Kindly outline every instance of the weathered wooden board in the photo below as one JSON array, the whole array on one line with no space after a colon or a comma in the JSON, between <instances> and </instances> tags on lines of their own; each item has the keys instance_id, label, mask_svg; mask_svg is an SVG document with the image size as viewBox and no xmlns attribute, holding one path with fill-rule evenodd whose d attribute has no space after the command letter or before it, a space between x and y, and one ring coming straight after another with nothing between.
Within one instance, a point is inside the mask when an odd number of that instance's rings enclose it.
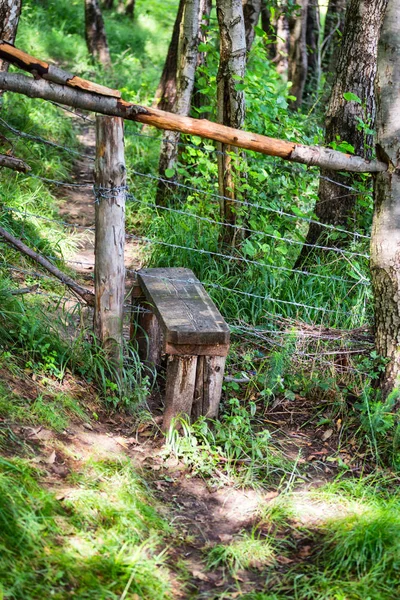
<instances>
[{"instance_id":1,"label":"weathered wooden board","mask_svg":"<svg viewBox=\"0 0 400 600\"><path fill-rule=\"evenodd\" d=\"M179 416L185 416L190 418L193 402L196 377L197 356L172 356L168 358L166 384L165 408L162 427L164 431L168 430L173 419Z\"/></svg>"},{"instance_id":2,"label":"weathered wooden board","mask_svg":"<svg viewBox=\"0 0 400 600\"><path fill-rule=\"evenodd\" d=\"M230 339L230 333L229 328L215 305L191 270L184 268L156 268L154 269L144 269L138 272L138 278L147 299L154 307L164 334L164 344L183 345L187 344L191 346L197 345L228 346Z\"/></svg>"},{"instance_id":3,"label":"weathered wooden board","mask_svg":"<svg viewBox=\"0 0 400 600\"><path fill-rule=\"evenodd\" d=\"M201 416L213 419L217 418L222 389L224 370L226 358L221 356L199 356L197 363L196 379L191 418L193 422Z\"/></svg>"},{"instance_id":4,"label":"weathered wooden board","mask_svg":"<svg viewBox=\"0 0 400 600\"><path fill-rule=\"evenodd\" d=\"M166 342L163 346L164 352L169 355L187 355L210 356L218 356L223 357L228 355L229 349L229 344L225 345L218 344L210 345L188 344L173 344Z\"/></svg>"}]
</instances>

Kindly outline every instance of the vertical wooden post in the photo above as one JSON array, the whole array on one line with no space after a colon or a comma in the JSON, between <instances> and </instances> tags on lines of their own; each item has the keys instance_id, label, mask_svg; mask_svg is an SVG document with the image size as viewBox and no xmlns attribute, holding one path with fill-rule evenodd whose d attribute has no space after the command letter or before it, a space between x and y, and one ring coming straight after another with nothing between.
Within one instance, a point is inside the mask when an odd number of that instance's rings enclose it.
<instances>
[{"instance_id":1,"label":"vertical wooden post","mask_svg":"<svg viewBox=\"0 0 400 600\"><path fill-rule=\"evenodd\" d=\"M126 175L124 151L123 121L120 117L96 116L96 152L95 173L96 193L95 216L95 294L94 332L114 363L120 364L122 353L123 327L123 310L125 287L124 249L125 241L125 225Z\"/></svg>"},{"instance_id":2,"label":"vertical wooden post","mask_svg":"<svg viewBox=\"0 0 400 600\"><path fill-rule=\"evenodd\" d=\"M166 384L165 407L162 427L164 431L168 430L171 424L173 418L181 415L190 418L195 390L196 376L197 356L181 356L177 355L168 357Z\"/></svg>"}]
</instances>

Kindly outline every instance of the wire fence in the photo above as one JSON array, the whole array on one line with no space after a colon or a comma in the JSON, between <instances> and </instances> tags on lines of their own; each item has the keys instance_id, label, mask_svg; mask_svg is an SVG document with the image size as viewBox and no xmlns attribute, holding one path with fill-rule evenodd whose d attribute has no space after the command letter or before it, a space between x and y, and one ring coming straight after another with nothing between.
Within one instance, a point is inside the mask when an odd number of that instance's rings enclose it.
<instances>
[{"instance_id":1,"label":"wire fence","mask_svg":"<svg viewBox=\"0 0 400 600\"><path fill-rule=\"evenodd\" d=\"M291 337L339 344L340 348L332 353L343 352L361 352L368 351L372 345L369 337L354 338L336 325L347 321L355 328L368 322L368 296L370 287L368 273L364 266L369 257L364 248L370 238L368 234L321 222L300 210L292 212L255 199L231 198L218 194L209 183L205 189L181 180L170 179L129 167L130 190L95 188L92 183L67 181L34 173L19 175L20 181L31 178L57 188L74 189L87 196L87 202L93 206L105 197L125 190L130 209L142 213L145 223L160 220L159 227L150 227L150 231L141 232L127 231L125 240L138 242L139 249L148 258L177 266L199 266L199 280L215 299L235 336L251 340L266 351L273 345L284 346ZM41 287L31 292L53 301L82 304L81 300L58 280L36 268L32 271L3 260L0 267L24 279L45 281L65 290L61 293ZM95 222L85 225L14 207L9 202L0 204L0 210L17 221L43 224L94 236ZM46 145L77 158L94 160L93 156L57 143L34 133L24 133L0 117L0 127L15 139ZM247 213L245 218L237 223L229 223L200 211L195 200L204 196L208 203L219 205L224 199ZM343 275L327 271L326 264L295 268L285 257L289 251L294 258L303 246L327 254ZM350 242L346 248L333 244L309 244L304 241L304 228L312 224L317 225L329 235L349 236ZM156 187L142 196L136 185L139 181L149 182L154 186L164 185L176 191L177 200L166 207L155 201ZM265 214L285 222L284 233L270 227L254 227L247 216ZM235 249L219 245L218 234L227 227L244 237L243 243ZM176 144L181 148L189 148L208 156L222 153L209 142L205 144L179 140ZM67 265L71 269L79 267L94 271L94 262L78 260L71 257L46 256L54 263ZM330 178L287 163L284 167L295 177L310 176L316 181ZM130 130L140 143L160 142L161 137ZM335 183L352 195L368 196L369 192L344 183ZM124 309L129 318L133 310L148 312L146 308L133 306L127 296ZM255 239L259 249L253 257L247 249ZM268 164L274 169L283 166L274 159ZM331 328L327 334L321 331L325 320ZM126 268L127 275L136 276L137 269ZM91 125L94 120L72 111ZM321 291L326 284L329 291L324 298ZM180 223L183 231L177 236L176 226ZM192 283L192 279L181 279L182 283ZM318 281L318 293L312 295ZM312 356L303 349L303 356ZM157 248L162 250L162 255L157 254Z\"/></svg>"}]
</instances>

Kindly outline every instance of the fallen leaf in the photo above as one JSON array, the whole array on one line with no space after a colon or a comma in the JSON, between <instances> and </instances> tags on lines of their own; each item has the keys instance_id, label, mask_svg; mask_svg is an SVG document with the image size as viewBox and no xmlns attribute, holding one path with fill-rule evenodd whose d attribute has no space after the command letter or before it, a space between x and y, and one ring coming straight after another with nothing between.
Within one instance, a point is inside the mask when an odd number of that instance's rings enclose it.
<instances>
[{"instance_id":1,"label":"fallen leaf","mask_svg":"<svg viewBox=\"0 0 400 600\"><path fill-rule=\"evenodd\" d=\"M191 571L191 572L194 578L198 579L202 581L207 581L209 580L207 576L205 574L198 570L195 569Z\"/></svg>"},{"instance_id":2,"label":"fallen leaf","mask_svg":"<svg viewBox=\"0 0 400 600\"><path fill-rule=\"evenodd\" d=\"M308 545L306 545L301 548L298 554L299 556L299 557L303 558L307 557L311 554L312 550L312 547Z\"/></svg>"},{"instance_id":3,"label":"fallen leaf","mask_svg":"<svg viewBox=\"0 0 400 600\"><path fill-rule=\"evenodd\" d=\"M219 534L218 537L222 543L228 543L232 540L233 536L230 534Z\"/></svg>"},{"instance_id":4,"label":"fallen leaf","mask_svg":"<svg viewBox=\"0 0 400 600\"><path fill-rule=\"evenodd\" d=\"M321 439L324 441L326 441L331 437L333 433L333 429L327 429L323 434Z\"/></svg>"},{"instance_id":5,"label":"fallen leaf","mask_svg":"<svg viewBox=\"0 0 400 600\"><path fill-rule=\"evenodd\" d=\"M277 562L279 562L281 564L290 564L294 562L293 559L290 559L284 556L278 556L277 558Z\"/></svg>"},{"instance_id":6,"label":"fallen leaf","mask_svg":"<svg viewBox=\"0 0 400 600\"><path fill-rule=\"evenodd\" d=\"M56 457L56 453L54 450L47 458L42 461L46 463L47 464L54 464Z\"/></svg>"}]
</instances>

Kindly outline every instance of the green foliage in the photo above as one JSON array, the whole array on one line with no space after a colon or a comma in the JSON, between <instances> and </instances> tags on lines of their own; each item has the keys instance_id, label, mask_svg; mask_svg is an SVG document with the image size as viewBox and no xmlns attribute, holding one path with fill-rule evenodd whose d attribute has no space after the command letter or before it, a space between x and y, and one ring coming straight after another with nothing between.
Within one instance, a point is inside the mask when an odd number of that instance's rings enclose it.
<instances>
[{"instance_id":1,"label":"green foliage","mask_svg":"<svg viewBox=\"0 0 400 600\"><path fill-rule=\"evenodd\" d=\"M219 420L210 422L201 418L191 425L183 419L172 425L167 435L165 455L172 453L183 460L193 473L212 478L215 483L221 482L218 473L224 472L229 479L244 485L257 486L279 481L292 472L295 477L296 468L292 461L278 452L270 432L263 426L262 421L255 418L256 405L250 402L249 406L244 406L235 398L230 398ZM181 427L180 433L176 425Z\"/></svg>"}]
</instances>

